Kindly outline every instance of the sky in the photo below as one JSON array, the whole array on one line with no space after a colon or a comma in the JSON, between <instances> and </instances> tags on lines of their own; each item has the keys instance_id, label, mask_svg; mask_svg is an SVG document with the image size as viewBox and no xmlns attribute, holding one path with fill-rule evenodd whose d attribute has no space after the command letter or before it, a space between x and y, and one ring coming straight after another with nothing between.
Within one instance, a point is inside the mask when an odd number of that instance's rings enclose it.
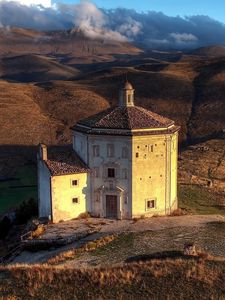
<instances>
[{"instance_id":1,"label":"sky","mask_svg":"<svg viewBox=\"0 0 225 300\"><path fill-rule=\"evenodd\" d=\"M164 13L170 16L174 16L181 15L179 16L196 15L207 15L220 21L225 23L225 0L95 0L94 2L98 7L103 8L109 9L114 8L121 7L129 9L134 9L139 12L154 11L159 11ZM64 2L71 3L79 3L79 0L64 0ZM56 2L61 2L57 0Z\"/></svg>"}]
</instances>

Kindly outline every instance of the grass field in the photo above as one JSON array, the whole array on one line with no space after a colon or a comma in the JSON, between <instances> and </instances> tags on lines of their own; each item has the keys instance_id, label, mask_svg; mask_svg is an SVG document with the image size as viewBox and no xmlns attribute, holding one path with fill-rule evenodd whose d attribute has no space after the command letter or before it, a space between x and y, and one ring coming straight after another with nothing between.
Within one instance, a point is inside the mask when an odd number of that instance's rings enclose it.
<instances>
[{"instance_id":1,"label":"grass field","mask_svg":"<svg viewBox=\"0 0 225 300\"><path fill-rule=\"evenodd\" d=\"M34 165L26 165L17 171L12 180L0 181L0 215L8 210L19 206L22 202L27 200L31 198L37 199L37 182L36 169Z\"/></svg>"},{"instance_id":2,"label":"grass field","mask_svg":"<svg viewBox=\"0 0 225 300\"><path fill-rule=\"evenodd\" d=\"M184 208L188 213L195 214L225 214L225 207L220 205L221 201L221 196L217 194L211 192L206 188L195 185L179 185L178 188L178 192L179 206L180 208Z\"/></svg>"},{"instance_id":3,"label":"grass field","mask_svg":"<svg viewBox=\"0 0 225 300\"><path fill-rule=\"evenodd\" d=\"M35 299L39 300L48 299L64 300L71 299L121 299L177 299L224 299L225 293L224 287L225 273L225 261L177 258L179 259L167 259L161 260L157 259L139 263L131 263L121 266L121 265L108 268L78 269L61 267L54 267L46 265L29 265L0 267L0 294L3 299Z\"/></svg>"}]
</instances>

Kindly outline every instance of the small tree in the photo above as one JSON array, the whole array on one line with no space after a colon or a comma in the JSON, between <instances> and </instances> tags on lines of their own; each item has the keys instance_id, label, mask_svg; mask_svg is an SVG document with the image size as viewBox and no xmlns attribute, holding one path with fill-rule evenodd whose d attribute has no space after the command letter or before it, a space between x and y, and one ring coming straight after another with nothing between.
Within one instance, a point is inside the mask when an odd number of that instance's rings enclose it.
<instances>
[{"instance_id":1,"label":"small tree","mask_svg":"<svg viewBox=\"0 0 225 300\"><path fill-rule=\"evenodd\" d=\"M31 197L28 201L24 201L19 207L16 211L16 221L20 224L24 224L30 219L33 217L36 217L38 214L38 206L36 201L32 198Z\"/></svg>"}]
</instances>

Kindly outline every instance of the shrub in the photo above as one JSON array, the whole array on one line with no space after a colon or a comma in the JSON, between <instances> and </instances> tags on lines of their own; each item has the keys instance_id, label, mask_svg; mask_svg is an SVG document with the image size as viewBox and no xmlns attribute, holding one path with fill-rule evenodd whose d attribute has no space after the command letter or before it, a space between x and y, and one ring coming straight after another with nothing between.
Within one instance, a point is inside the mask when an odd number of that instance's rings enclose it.
<instances>
[{"instance_id":1,"label":"shrub","mask_svg":"<svg viewBox=\"0 0 225 300\"><path fill-rule=\"evenodd\" d=\"M35 238L33 239L37 238L43 234L45 230L45 226L42 224L41 224L36 228L37 229L33 231L32 234L32 238Z\"/></svg>"},{"instance_id":2,"label":"shrub","mask_svg":"<svg viewBox=\"0 0 225 300\"><path fill-rule=\"evenodd\" d=\"M36 201L32 198L31 197L28 201L24 201L19 207L16 211L16 219L17 223L21 224L25 224L27 221L33 217L36 217L38 214L38 206Z\"/></svg>"},{"instance_id":3,"label":"shrub","mask_svg":"<svg viewBox=\"0 0 225 300\"><path fill-rule=\"evenodd\" d=\"M185 210L180 208L178 208L172 212L171 215L172 216L182 216L187 214Z\"/></svg>"},{"instance_id":4,"label":"shrub","mask_svg":"<svg viewBox=\"0 0 225 300\"><path fill-rule=\"evenodd\" d=\"M90 213L86 212L82 213L79 215L77 219L87 219L91 217Z\"/></svg>"}]
</instances>

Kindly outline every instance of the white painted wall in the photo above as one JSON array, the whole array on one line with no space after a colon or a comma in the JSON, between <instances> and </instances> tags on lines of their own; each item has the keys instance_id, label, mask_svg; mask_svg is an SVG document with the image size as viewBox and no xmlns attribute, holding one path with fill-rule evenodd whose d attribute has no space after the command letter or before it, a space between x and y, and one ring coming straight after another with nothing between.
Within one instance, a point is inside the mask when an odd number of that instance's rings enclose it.
<instances>
[{"instance_id":1,"label":"white painted wall","mask_svg":"<svg viewBox=\"0 0 225 300\"><path fill-rule=\"evenodd\" d=\"M127 137L100 135L91 135L88 140L89 166L92 171L90 180L91 200L91 210L94 215L104 217L105 199L106 194L114 194L118 196L118 217L125 218L131 217L131 207L132 209L131 197L131 137ZM116 179L108 178L107 172L108 167L114 167L116 170ZM107 157L107 145L109 144L114 145L114 157ZM93 146L99 145L100 151L99 157L93 156ZM128 157L123 159L122 152L123 147L127 147ZM124 168L127 170L127 177L126 179L122 177ZM97 178L94 171L97 167L99 175Z\"/></svg>"},{"instance_id":2,"label":"white painted wall","mask_svg":"<svg viewBox=\"0 0 225 300\"><path fill-rule=\"evenodd\" d=\"M84 134L77 132L74 131L73 134L73 148L80 158L87 164L88 164L88 137Z\"/></svg>"},{"instance_id":3,"label":"white painted wall","mask_svg":"<svg viewBox=\"0 0 225 300\"><path fill-rule=\"evenodd\" d=\"M49 171L43 160L39 159L38 160L38 203L39 213L39 217L47 217L51 216L51 190L50 192L51 187L50 180L51 180L51 176Z\"/></svg>"},{"instance_id":4,"label":"white painted wall","mask_svg":"<svg viewBox=\"0 0 225 300\"><path fill-rule=\"evenodd\" d=\"M76 174L56 176L52 177L52 200L53 222L55 223L61 221L72 220L70 219L77 218L81 214L88 211L88 203L90 198L89 193L89 173L79 173L81 174ZM78 180L78 186L72 186L72 180ZM73 203L72 198L78 198L78 203Z\"/></svg>"}]
</instances>

